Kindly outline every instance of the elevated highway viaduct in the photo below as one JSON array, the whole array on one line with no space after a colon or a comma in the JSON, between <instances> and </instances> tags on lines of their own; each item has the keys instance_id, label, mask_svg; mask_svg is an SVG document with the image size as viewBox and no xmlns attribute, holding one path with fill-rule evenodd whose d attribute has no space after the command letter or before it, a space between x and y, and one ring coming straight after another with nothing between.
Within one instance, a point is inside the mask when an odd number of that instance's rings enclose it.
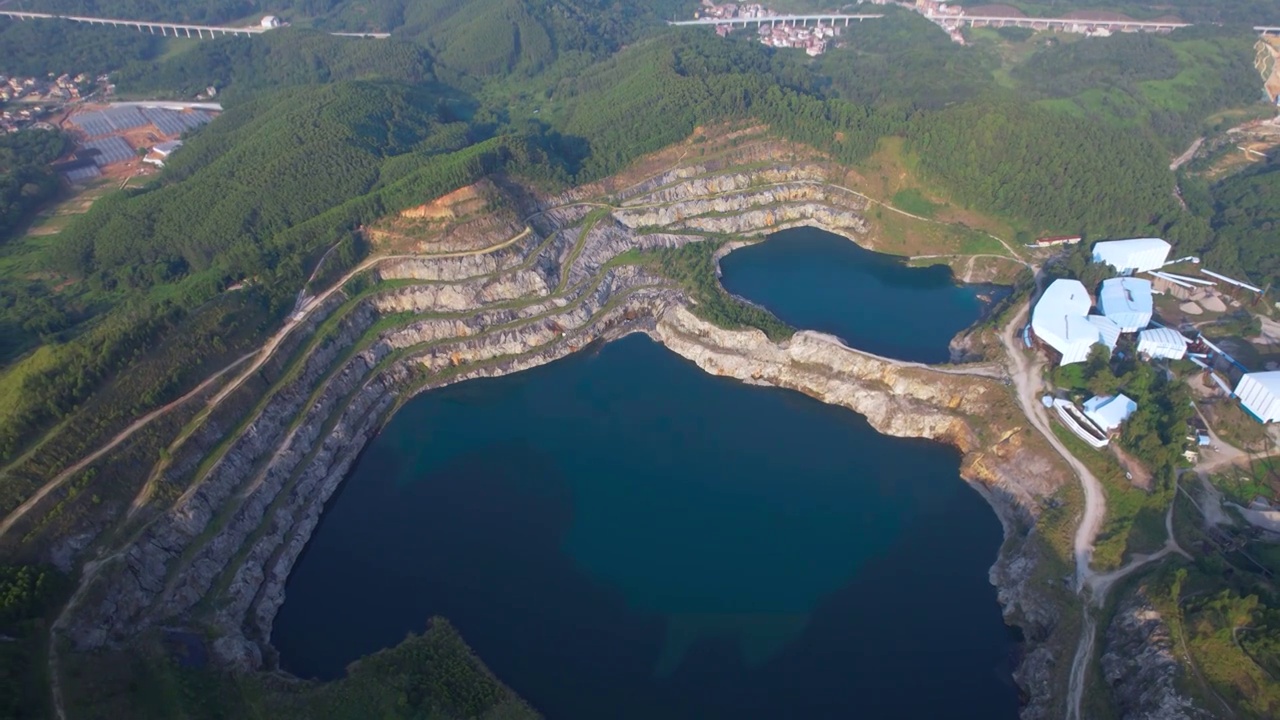
<instances>
[{"instance_id":1,"label":"elevated highway viaduct","mask_svg":"<svg viewBox=\"0 0 1280 720\"><path fill-rule=\"evenodd\" d=\"M272 28L260 26L216 26L150 21L78 16L7 10L0 10L0 16L18 20L43 19L56 19L87 24L129 28L167 36L195 38L210 38L229 35L251 36L270 31ZM350 33L337 32L329 34L338 36L382 38L389 37L389 33Z\"/></svg>"},{"instance_id":2,"label":"elevated highway viaduct","mask_svg":"<svg viewBox=\"0 0 1280 720\"><path fill-rule=\"evenodd\" d=\"M984 16L925 14L929 20L951 27L965 25L976 27L1024 27L1039 30L1050 30L1081 31L1103 29L1122 32L1166 32L1190 26L1190 23L1160 21L1116 20L1003 16ZM878 14L835 14L781 15L759 17L711 18L677 21L671 21L669 25L682 26L761 26L824 24L848 26L851 22L883 18ZM1280 34L1280 26L1253 26L1255 31L1265 34Z\"/></svg>"}]
</instances>

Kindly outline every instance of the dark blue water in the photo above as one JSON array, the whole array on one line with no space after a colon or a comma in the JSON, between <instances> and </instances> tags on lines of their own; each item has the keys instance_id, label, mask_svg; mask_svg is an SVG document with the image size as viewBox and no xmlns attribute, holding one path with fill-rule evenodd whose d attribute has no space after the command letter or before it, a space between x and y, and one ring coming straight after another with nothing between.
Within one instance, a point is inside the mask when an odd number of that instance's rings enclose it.
<instances>
[{"instance_id":1,"label":"dark blue water","mask_svg":"<svg viewBox=\"0 0 1280 720\"><path fill-rule=\"evenodd\" d=\"M938 363L950 360L948 344L952 337L978 320L988 303L983 300L1008 291L991 286L959 285L948 266L910 267L899 257L867 251L844 237L813 228L803 227L776 232L763 242L732 252L721 261L722 283L728 291L764 306L781 319L798 328L817 330L840 336L849 346L887 357L920 362Z\"/></svg>"},{"instance_id":2,"label":"dark blue water","mask_svg":"<svg viewBox=\"0 0 1280 720\"><path fill-rule=\"evenodd\" d=\"M1018 700L1010 678L1012 644L986 574L1001 542L1000 525L984 501L958 478L958 456L944 445L880 436L859 416L789 391L755 387L708 375L642 336L633 337L518 375L466 383L423 395L407 404L370 445L327 512L291 578L273 636L285 669L304 676L332 678L361 655L395 644L436 614L448 617L496 675L552 720L852 718L1015 718Z\"/></svg>"}]
</instances>

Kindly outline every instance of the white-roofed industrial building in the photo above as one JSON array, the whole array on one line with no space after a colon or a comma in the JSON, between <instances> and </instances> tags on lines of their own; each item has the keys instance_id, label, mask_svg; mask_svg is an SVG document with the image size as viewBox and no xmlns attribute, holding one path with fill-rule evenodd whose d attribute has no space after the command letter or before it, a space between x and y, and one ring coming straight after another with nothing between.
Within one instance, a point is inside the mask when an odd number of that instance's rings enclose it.
<instances>
[{"instance_id":1,"label":"white-roofed industrial building","mask_svg":"<svg viewBox=\"0 0 1280 720\"><path fill-rule=\"evenodd\" d=\"M1119 326L1122 332L1135 332L1150 325L1153 309L1152 286L1149 280L1132 277L1119 277L1102 281L1097 303L1102 314Z\"/></svg>"},{"instance_id":2,"label":"white-roofed industrial building","mask_svg":"<svg viewBox=\"0 0 1280 720\"><path fill-rule=\"evenodd\" d=\"M1077 280L1059 279L1048 285L1032 313L1031 328L1037 338L1061 354L1060 366L1085 361L1092 346L1101 340L1099 330L1087 317L1092 301L1084 285Z\"/></svg>"},{"instance_id":3,"label":"white-roofed industrial building","mask_svg":"<svg viewBox=\"0 0 1280 720\"><path fill-rule=\"evenodd\" d=\"M1084 415L1104 431L1109 433L1119 427L1137 408L1136 402L1121 393L1115 396L1095 396L1086 401L1083 405Z\"/></svg>"},{"instance_id":4,"label":"white-roofed industrial building","mask_svg":"<svg viewBox=\"0 0 1280 720\"><path fill-rule=\"evenodd\" d=\"M183 144L180 139L171 141L160 143L152 147L149 153L143 159L144 162L160 167L164 166L167 159L173 152Z\"/></svg>"},{"instance_id":5,"label":"white-roofed industrial building","mask_svg":"<svg viewBox=\"0 0 1280 720\"><path fill-rule=\"evenodd\" d=\"M1280 420L1280 371L1269 371L1267 372L1247 373L1242 376L1235 389L1235 394L1240 400L1243 407L1256 418L1264 423Z\"/></svg>"},{"instance_id":6,"label":"white-roofed industrial building","mask_svg":"<svg viewBox=\"0 0 1280 720\"><path fill-rule=\"evenodd\" d=\"M1099 342L1104 345L1110 350L1114 351L1122 331L1120 327L1113 321L1106 317L1099 315L1088 315L1087 320L1097 328L1099 335Z\"/></svg>"},{"instance_id":7,"label":"white-roofed industrial building","mask_svg":"<svg viewBox=\"0 0 1280 720\"><path fill-rule=\"evenodd\" d=\"M1186 339L1181 333L1169 328L1152 328L1141 331L1138 335L1138 341L1137 350L1140 355L1145 355L1150 358L1182 359L1186 354L1188 344Z\"/></svg>"},{"instance_id":8,"label":"white-roofed industrial building","mask_svg":"<svg viewBox=\"0 0 1280 720\"><path fill-rule=\"evenodd\" d=\"M1163 266L1167 259L1171 248L1170 243L1158 238L1137 238L1128 240L1107 241L1096 243L1093 249L1093 261L1110 265L1123 274L1129 274L1157 269Z\"/></svg>"}]
</instances>

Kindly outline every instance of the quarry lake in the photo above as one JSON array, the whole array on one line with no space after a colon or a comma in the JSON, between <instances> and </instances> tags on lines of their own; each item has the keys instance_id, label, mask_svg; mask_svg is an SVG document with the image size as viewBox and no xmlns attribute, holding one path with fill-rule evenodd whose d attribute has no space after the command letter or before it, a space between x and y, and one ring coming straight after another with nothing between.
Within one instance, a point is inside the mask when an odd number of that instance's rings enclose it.
<instances>
[{"instance_id":1,"label":"quarry lake","mask_svg":"<svg viewBox=\"0 0 1280 720\"><path fill-rule=\"evenodd\" d=\"M454 385L407 402L369 446L330 505L290 580L272 635L284 669L305 677L340 677L347 663L423 630L431 615L448 617L491 670L550 720L824 718L1016 718L1018 695L1010 677L1016 646L986 575L1001 543L1001 526L983 499L958 478L958 454L941 444L880 436L858 415L791 392L710 376L639 334L524 373Z\"/></svg>"},{"instance_id":2,"label":"quarry lake","mask_svg":"<svg viewBox=\"0 0 1280 720\"><path fill-rule=\"evenodd\" d=\"M843 339L848 346L894 359L933 363L947 362L950 357L948 345L952 337L978 320L990 299L1007 294L1007 288L985 285L959 285L948 266L910 267L902 258L866 250L845 238L816 228L802 227L773 233L767 241L734 251L721 260L722 283L730 292L767 308L784 321L796 327L830 333Z\"/></svg>"}]
</instances>

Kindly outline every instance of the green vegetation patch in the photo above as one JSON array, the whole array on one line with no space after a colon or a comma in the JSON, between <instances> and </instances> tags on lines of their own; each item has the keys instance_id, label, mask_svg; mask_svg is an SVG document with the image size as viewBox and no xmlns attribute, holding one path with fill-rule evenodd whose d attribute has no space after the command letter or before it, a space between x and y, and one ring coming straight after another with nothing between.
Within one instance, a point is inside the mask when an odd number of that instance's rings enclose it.
<instances>
[{"instance_id":1,"label":"green vegetation patch","mask_svg":"<svg viewBox=\"0 0 1280 720\"><path fill-rule=\"evenodd\" d=\"M1110 455L1090 447L1055 421L1052 430L1074 456L1081 460L1098 479L1104 490L1107 512L1101 531L1096 539L1092 565L1099 570L1112 570L1121 566L1125 557L1132 554L1153 552L1163 544L1167 537L1164 526L1164 513L1172 499L1172 488L1149 493L1133 486L1116 460Z\"/></svg>"},{"instance_id":2,"label":"green vegetation patch","mask_svg":"<svg viewBox=\"0 0 1280 720\"><path fill-rule=\"evenodd\" d=\"M31 565L0 565L0 697L0 717L17 719L52 716L47 687L46 633L56 609L70 592L69 578L49 568Z\"/></svg>"},{"instance_id":3,"label":"green vegetation patch","mask_svg":"<svg viewBox=\"0 0 1280 720\"><path fill-rule=\"evenodd\" d=\"M726 329L756 328L762 330L772 341L786 340L794 333L794 329L763 308L732 295L725 290L717 278L715 256L726 241L691 241L679 248L663 248L647 251L632 250L617 258L617 262L643 265L681 285L689 294L694 303L691 310L701 318Z\"/></svg>"},{"instance_id":4,"label":"green vegetation patch","mask_svg":"<svg viewBox=\"0 0 1280 720\"><path fill-rule=\"evenodd\" d=\"M377 652L350 665L346 677L329 683L292 681L266 674L232 675L204 665L203 638L185 633L152 633L135 648L74 657L64 679L70 716L87 720L200 718L247 718L267 720L315 719L456 720L483 718L494 720L534 720L540 716L492 675L447 621L434 617L422 635L410 635L396 647Z\"/></svg>"},{"instance_id":5,"label":"green vegetation patch","mask_svg":"<svg viewBox=\"0 0 1280 720\"><path fill-rule=\"evenodd\" d=\"M918 189L912 188L906 188L894 194L891 201L893 206L905 212L927 218L932 218L939 209L940 205L929 200Z\"/></svg>"},{"instance_id":6,"label":"green vegetation patch","mask_svg":"<svg viewBox=\"0 0 1280 720\"><path fill-rule=\"evenodd\" d=\"M1081 42L1052 42L1010 72L1025 94L1060 100L1068 99L1096 121L1147 129L1169 152L1178 153L1195 137L1209 117L1222 108L1249 104L1258 98L1259 77L1252 65L1254 34L1243 29L1201 26L1183 29L1166 36L1149 33L1120 33L1108 38L1094 38Z\"/></svg>"}]
</instances>

